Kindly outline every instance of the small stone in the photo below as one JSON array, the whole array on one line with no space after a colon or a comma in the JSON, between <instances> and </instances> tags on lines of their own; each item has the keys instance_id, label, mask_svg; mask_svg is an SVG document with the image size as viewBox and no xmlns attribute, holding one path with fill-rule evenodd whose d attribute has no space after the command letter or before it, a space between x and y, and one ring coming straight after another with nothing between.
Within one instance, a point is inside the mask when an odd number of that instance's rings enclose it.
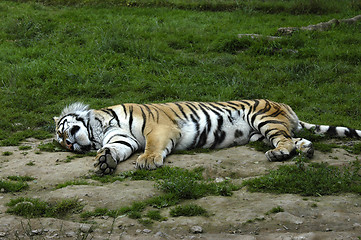
<instances>
[{"instance_id":1,"label":"small stone","mask_svg":"<svg viewBox=\"0 0 361 240\"><path fill-rule=\"evenodd\" d=\"M160 238L167 238L167 234L164 233L160 231L154 234L156 235L153 236Z\"/></svg>"},{"instance_id":2,"label":"small stone","mask_svg":"<svg viewBox=\"0 0 361 240\"><path fill-rule=\"evenodd\" d=\"M0 237L5 237L6 235L6 233L4 232L0 232Z\"/></svg>"},{"instance_id":3,"label":"small stone","mask_svg":"<svg viewBox=\"0 0 361 240\"><path fill-rule=\"evenodd\" d=\"M32 230L31 233L31 235L38 235L42 233L42 230L38 229L34 230Z\"/></svg>"},{"instance_id":4,"label":"small stone","mask_svg":"<svg viewBox=\"0 0 361 240\"><path fill-rule=\"evenodd\" d=\"M73 238L77 237L76 236L76 233L72 231L68 232L65 233L66 237Z\"/></svg>"},{"instance_id":5,"label":"small stone","mask_svg":"<svg viewBox=\"0 0 361 240\"><path fill-rule=\"evenodd\" d=\"M194 226L190 228L190 232L193 233L203 233L203 230L201 226Z\"/></svg>"},{"instance_id":6,"label":"small stone","mask_svg":"<svg viewBox=\"0 0 361 240\"><path fill-rule=\"evenodd\" d=\"M215 180L216 183L224 182L225 179L221 177L217 177Z\"/></svg>"},{"instance_id":7,"label":"small stone","mask_svg":"<svg viewBox=\"0 0 361 240\"><path fill-rule=\"evenodd\" d=\"M327 227L325 231L328 232L332 231L332 229L328 228Z\"/></svg>"},{"instance_id":8,"label":"small stone","mask_svg":"<svg viewBox=\"0 0 361 240\"><path fill-rule=\"evenodd\" d=\"M141 233L143 231L141 229L137 229L136 232L137 233Z\"/></svg>"},{"instance_id":9,"label":"small stone","mask_svg":"<svg viewBox=\"0 0 361 240\"><path fill-rule=\"evenodd\" d=\"M80 231L84 233L89 233L91 230L91 225L89 224L82 224L80 227Z\"/></svg>"},{"instance_id":10,"label":"small stone","mask_svg":"<svg viewBox=\"0 0 361 240\"><path fill-rule=\"evenodd\" d=\"M146 234L153 232L149 229L143 229L143 233L148 233Z\"/></svg>"}]
</instances>

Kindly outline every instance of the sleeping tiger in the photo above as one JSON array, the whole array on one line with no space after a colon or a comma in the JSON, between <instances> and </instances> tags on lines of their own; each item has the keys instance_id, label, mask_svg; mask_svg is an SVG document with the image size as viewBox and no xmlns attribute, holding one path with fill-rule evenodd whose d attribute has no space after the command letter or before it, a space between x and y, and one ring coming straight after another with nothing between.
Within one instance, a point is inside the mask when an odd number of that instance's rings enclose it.
<instances>
[{"instance_id":1,"label":"sleeping tiger","mask_svg":"<svg viewBox=\"0 0 361 240\"><path fill-rule=\"evenodd\" d=\"M94 165L98 175L111 174L116 168L118 163L127 159L136 151L141 149L145 151L136 159L136 167L140 169L154 169L163 165L165 157L175 150L183 150L195 148L224 148L237 145L243 145L254 141L263 140L275 148L264 153L269 161L281 161L285 160L298 152L304 153L307 157L312 157L314 152L312 143L306 139L294 137L294 133L303 128L312 129L315 134L328 134L343 137L361 137L361 131L345 127L337 127L311 124L300 121L294 112L288 105L267 100L243 100L241 101L215 102L184 102L149 104L122 104L97 110L89 109L87 105L80 103L75 103L65 108L59 117L55 117L57 140L62 146L71 151L84 152L94 149L98 150Z\"/></svg>"}]
</instances>

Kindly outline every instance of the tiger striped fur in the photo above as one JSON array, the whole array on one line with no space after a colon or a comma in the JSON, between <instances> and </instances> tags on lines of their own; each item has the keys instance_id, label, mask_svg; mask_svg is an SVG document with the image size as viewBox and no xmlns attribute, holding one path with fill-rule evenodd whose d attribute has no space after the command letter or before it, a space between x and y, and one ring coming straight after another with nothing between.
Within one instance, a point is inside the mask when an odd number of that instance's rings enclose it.
<instances>
[{"instance_id":1,"label":"tiger striped fur","mask_svg":"<svg viewBox=\"0 0 361 240\"><path fill-rule=\"evenodd\" d=\"M313 154L313 147L311 142L302 138L295 138L294 134L302 128L313 129L316 134L330 134L336 136L361 137L361 131L343 127L336 127L310 124L300 121L295 113L288 105L267 100L244 100L240 101L216 102L184 102L149 104L122 104L98 110L93 110L81 103L75 103L65 108L59 118L55 116L57 139L62 146L72 151L84 152L93 149L98 150L94 165L98 174L111 174L116 168L118 163L125 160L138 150L144 149L144 153L139 156L136 162L136 168L154 169L163 165L165 157L174 150L182 150L196 148L223 148L238 145L243 145L253 141L264 140L275 148L264 153L269 161L283 161L299 151L304 153L311 158Z\"/></svg>"}]
</instances>

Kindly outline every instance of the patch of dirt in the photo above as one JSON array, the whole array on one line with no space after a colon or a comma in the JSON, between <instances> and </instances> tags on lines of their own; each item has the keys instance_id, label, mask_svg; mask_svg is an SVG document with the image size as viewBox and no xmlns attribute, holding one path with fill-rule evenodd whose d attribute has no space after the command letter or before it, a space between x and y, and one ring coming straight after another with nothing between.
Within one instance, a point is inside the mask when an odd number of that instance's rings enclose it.
<instances>
[{"instance_id":1,"label":"patch of dirt","mask_svg":"<svg viewBox=\"0 0 361 240\"><path fill-rule=\"evenodd\" d=\"M357 239L361 238L361 196L353 194L343 194L335 196L303 197L299 195L287 194L250 193L243 189L234 192L231 197L209 196L196 200L189 201L185 203L195 203L205 208L211 213L211 217L169 217L170 208L161 209L162 216L167 216L168 220L160 222L155 221L151 226L144 226L136 220L121 215L115 219L108 217L95 217L83 224L71 216L66 219L44 218L28 219L7 214L7 203L12 199L22 196L38 198L42 200L51 201L67 198L76 198L85 205L84 210L93 210L98 207L113 209L130 205L135 201L143 200L159 194L152 181L127 181L102 184L70 186L55 190L57 184L71 181L90 174L93 167L92 157L76 158L68 162L67 157L73 153L63 152L48 153L42 152L37 154L40 141L30 139L22 145L32 146L30 150L19 150L19 147L0 147L0 175L3 179L12 175L36 177L34 181L29 182L30 189L17 193L0 193L0 239L167 239ZM235 183L241 183L244 179L265 174L269 169L274 169L283 164L294 164L290 162L268 162L263 154L247 146L241 146L212 152L189 155L173 154L166 159L167 165L190 169L201 166L205 168L204 175L211 178L231 177ZM331 155L316 151L312 162L326 162L333 165L343 164L356 160L358 156L350 154L342 149L334 149ZM137 154L131 158L120 164L116 173L133 169ZM277 206L283 207L284 212L266 215L268 211ZM13 152L10 156L1 155L5 151ZM203 233L198 233L199 228Z\"/></svg>"}]
</instances>

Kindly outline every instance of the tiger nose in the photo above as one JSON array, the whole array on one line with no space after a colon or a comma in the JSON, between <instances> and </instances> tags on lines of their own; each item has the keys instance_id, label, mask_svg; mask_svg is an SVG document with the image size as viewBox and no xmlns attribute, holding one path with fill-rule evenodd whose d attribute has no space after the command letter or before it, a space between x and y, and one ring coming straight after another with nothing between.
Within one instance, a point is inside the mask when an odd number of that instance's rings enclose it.
<instances>
[{"instance_id":1,"label":"tiger nose","mask_svg":"<svg viewBox=\"0 0 361 240\"><path fill-rule=\"evenodd\" d=\"M66 147L70 150L72 150L72 143L68 140L66 140L65 143Z\"/></svg>"}]
</instances>

